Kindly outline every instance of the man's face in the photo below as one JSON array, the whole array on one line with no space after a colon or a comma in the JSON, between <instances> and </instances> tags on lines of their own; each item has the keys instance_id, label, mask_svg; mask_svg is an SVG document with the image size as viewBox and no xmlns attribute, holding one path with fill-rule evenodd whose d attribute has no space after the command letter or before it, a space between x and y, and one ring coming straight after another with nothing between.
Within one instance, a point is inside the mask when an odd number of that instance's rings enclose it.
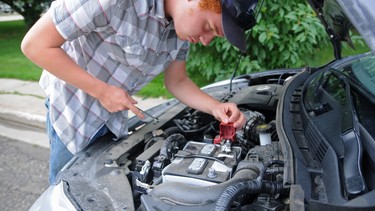
<instances>
[{"instance_id":1,"label":"man's face","mask_svg":"<svg viewBox=\"0 0 375 211\"><path fill-rule=\"evenodd\" d=\"M222 25L221 13L217 13L213 11L205 9L201 9L198 4L199 1L188 1L188 6L183 8L181 12L180 10L177 15L173 18L176 31L178 36L181 40L185 40L191 43L196 43L201 42L204 46L208 45L216 36L220 37L224 36Z\"/></svg>"}]
</instances>

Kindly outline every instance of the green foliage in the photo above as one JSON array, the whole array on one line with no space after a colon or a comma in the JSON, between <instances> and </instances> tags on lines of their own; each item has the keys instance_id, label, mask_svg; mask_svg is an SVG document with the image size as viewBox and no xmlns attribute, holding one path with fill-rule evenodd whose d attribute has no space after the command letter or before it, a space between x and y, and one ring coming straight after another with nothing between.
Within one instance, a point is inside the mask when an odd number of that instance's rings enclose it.
<instances>
[{"instance_id":1,"label":"green foliage","mask_svg":"<svg viewBox=\"0 0 375 211\"><path fill-rule=\"evenodd\" d=\"M261 66L270 69L282 67L298 67L304 65L302 56L308 53L313 52L315 47L322 42L327 42L327 36L324 28L309 5L303 1L292 1L282 2L273 0L271 1L267 1L262 9L258 20L259 24L256 25L251 32L250 42L254 44L249 47L250 55L257 58Z\"/></svg>"},{"instance_id":2,"label":"green foliage","mask_svg":"<svg viewBox=\"0 0 375 211\"><path fill-rule=\"evenodd\" d=\"M303 56L314 51L318 45L327 44L328 38L322 25L314 12L308 4L303 0L288 0L284 1L272 0L264 1L264 3L257 18L257 25L251 30L247 32L248 42L248 55L242 59L238 69L238 73L244 73L255 72L266 69L297 67L305 65ZM189 70L201 72L206 77L210 79L218 80L229 77L232 73L239 58L239 51L231 45L224 39L215 39L208 48L200 45L192 45L188 64Z\"/></svg>"}]
</instances>

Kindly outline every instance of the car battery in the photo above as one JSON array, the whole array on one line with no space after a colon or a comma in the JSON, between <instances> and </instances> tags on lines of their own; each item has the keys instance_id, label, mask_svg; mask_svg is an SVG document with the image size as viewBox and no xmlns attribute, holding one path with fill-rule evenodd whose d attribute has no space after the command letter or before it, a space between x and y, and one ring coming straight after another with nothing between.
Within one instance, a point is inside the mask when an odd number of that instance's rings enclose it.
<instances>
[{"instance_id":1,"label":"car battery","mask_svg":"<svg viewBox=\"0 0 375 211\"><path fill-rule=\"evenodd\" d=\"M184 148L177 153L174 160L167 166L163 170L162 175L163 183L174 182L186 183L191 185L204 186L216 184L224 182L228 180L237 164L241 153L241 147L231 147L231 150L222 150L222 146L218 144L210 144L191 141L186 144Z\"/></svg>"}]
</instances>

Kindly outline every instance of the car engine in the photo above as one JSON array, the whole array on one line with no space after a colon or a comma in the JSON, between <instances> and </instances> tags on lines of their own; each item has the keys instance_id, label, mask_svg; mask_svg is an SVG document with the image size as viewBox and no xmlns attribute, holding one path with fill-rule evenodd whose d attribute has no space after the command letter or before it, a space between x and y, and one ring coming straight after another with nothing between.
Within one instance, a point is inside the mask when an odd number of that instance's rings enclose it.
<instances>
[{"instance_id":1,"label":"car engine","mask_svg":"<svg viewBox=\"0 0 375 211\"><path fill-rule=\"evenodd\" d=\"M140 210L227 210L232 209L237 210L279 210L284 208L287 201L285 197L289 195L289 189L283 186L283 157L278 140L274 119L277 102L282 86L274 84L247 87L236 93L225 94L221 101L235 102L246 117L247 121L243 129L237 130L230 124L220 123L211 116L193 109L187 108L173 119L173 123L164 129L154 130L145 141L144 151L136 157L134 169L131 174L131 178L135 203Z\"/></svg>"}]
</instances>

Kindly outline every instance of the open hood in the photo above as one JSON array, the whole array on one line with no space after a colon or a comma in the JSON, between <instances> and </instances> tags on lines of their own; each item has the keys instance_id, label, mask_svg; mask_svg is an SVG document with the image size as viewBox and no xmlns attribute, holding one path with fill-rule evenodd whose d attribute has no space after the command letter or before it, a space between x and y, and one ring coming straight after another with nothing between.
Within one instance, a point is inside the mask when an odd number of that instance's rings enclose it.
<instances>
[{"instance_id":1,"label":"open hood","mask_svg":"<svg viewBox=\"0 0 375 211\"><path fill-rule=\"evenodd\" d=\"M375 1L369 0L354 1L350 0L338 0L338 2L341 6L349 19L354 26L362 36L372 51L375 52L375 15L374 11L375 5Z\"/></svg>"},{"instance_id":2,"label":"open hood","mask_svg":"<svg viewBox=\"0 0 375 211\"><path fill-rule=\"evenodd\" d=\"M329 35L334 46L336 59L341 58L341 41L346 41L349 45L353 47L349 34L349 30L351 25L355 27L359 33L360 33L371 50L375 53L375 13L372 11L375 6L375 1L369 0L360 0L356 1L348 0L308 0L309 3L318 15L326 29L326 30Z\"/></svg>"}]
</instances>

